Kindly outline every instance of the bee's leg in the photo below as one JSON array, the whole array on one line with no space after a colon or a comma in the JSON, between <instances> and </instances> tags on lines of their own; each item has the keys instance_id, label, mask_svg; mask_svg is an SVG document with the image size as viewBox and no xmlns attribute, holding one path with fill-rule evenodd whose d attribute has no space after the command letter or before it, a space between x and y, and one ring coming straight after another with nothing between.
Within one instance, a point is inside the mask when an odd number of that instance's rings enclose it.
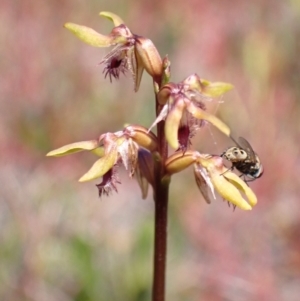
<instances>
[{"instance_id":1,"label":"bee's leg","mask_svg":"<svg viewBox=\"0 0 300 301\"><path fill-rule=\"evenodd\" d=\"M235 211L236 207L236 205L229 203L231 202L227 201L228 207L230 208L232 204L233 207L233 213Z\"/></svg>"},{"instance_id":2,"label":"bee's leg","mask_svg":"<svg viewBox=\"0 0 300 301\"><path fill-rule=\"evenodd\" d=\"M219 175L223 175L229 171L233 171L234 167L233 165L224 172Z\"/></svg>"},{"instance_id":3,"label":"bee's leg","mask_svg":"<svg viewBox=\"0 0 300 301\"><path fill-rule=\"evenodd\" d=\"M250 186L248 184L248 182L251 182L255 180L256 179L252 178L254 179L250 178L251 179L247 178L248 177L244 174L242 174L238 177L243 177L243 181L248 185L246 186Z\"/></svg>"},{"instance_id":4,"label":"bee's leg","mask_svg":"<svg viewBox=\"0 0 300 301\"><path fill-rule=\"evenodd\" d=\"M244 175L243 173L239 175L240 179L241 177L242 179L247 185L248 186L249 186L247 182L248 182L246 178L245 173Z\"/></svg>"}]
</instances>

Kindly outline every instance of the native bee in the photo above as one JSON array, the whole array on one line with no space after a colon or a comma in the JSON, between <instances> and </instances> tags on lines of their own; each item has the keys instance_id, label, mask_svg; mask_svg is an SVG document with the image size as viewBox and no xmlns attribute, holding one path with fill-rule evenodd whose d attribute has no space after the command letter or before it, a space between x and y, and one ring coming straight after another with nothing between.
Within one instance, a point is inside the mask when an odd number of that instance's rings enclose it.
<instances>
[{"instance_id":1,"label":"native bee","mask_svg":"<svg viewBox=\"0 0 300 301\"><path fill-rule=\"evenodd\" d=\"M263 172L263 167L257 154L253 150L251 146L247 140L239 136L238 143L233 139L237 146L231 147L224 151L221 156L232 163L232 169L235 168L242 173L241 176L247 177L251 179L246 182L252 181L262 176Z\"/></svg>"}]
</instances>

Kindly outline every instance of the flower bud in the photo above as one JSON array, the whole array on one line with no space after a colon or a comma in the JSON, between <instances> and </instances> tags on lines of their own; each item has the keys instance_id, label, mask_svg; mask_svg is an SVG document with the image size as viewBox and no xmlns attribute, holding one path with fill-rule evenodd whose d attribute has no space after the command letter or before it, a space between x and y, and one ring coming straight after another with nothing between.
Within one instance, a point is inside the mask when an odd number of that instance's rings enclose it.
<instances>
[{"instance_id":1,"label":"flower bud","mask_svg":"<svg viewBox=\"0 0 300 301\"><path fill-rule=\"evenodd\" d=\"M151 152L152 152L156 151L158 147L158 143L157 138L154 133L143 127L138 125L131 125L124 128L124 133L126 134L142 147L145 148Z\"/></svg>"},{"instance_id":2,"label":"flower bud","mask_svg":"<svg viewBox=\"0 0 300 301\"><path fill-rule=\"evenodd\" d=\"M162 71L162 61L160 56L156 48L151 40L140 36L135 36L136 40L135 50L137 59L137 64L142 63L142 65L146 70L153 78L156 82L161 79Z\"/></svg>"}]
</instances>

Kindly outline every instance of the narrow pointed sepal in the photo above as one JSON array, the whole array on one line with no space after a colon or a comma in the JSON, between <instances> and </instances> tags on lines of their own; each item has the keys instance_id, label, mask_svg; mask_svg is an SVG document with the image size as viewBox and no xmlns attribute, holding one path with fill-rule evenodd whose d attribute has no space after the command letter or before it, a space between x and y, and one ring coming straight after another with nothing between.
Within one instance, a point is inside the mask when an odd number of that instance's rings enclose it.
<instances>
[{"instance_id":1,"label":"narrow pointed sepal","mask_svg":"<svg viewBox=\"0 0 300 301\"><path fill-rule=\"evenodd\" d=\"M67 23L63 26L69 30L84 42L92 46L97 47L107 47L111 46L114 42L114 38L111 36L106 36L101 34L97 32L93 29L85 26L72 23Z\"/></svg>"},{"instance_id":2,"label":"narrow pointed sepal","mask_svg":"<svg viewBox=\"0 0 300 301\"><path fill-rule=\"evenodd\" d=\"M209 204L211 203L211 198L216 199L216 197L214 193L214 190L213 185L209 176L205 168L201 168L203 167L199 164L194 164L194 174L196 183L205 201Z\"/></svg>"},{"instance_id":3,"label":"narrow pointed sepal","mask_svg":"<svg viewBox=\"0 0 300 301\"><path fill-rule=\"evenodd\" d=\"M233 89L234 87L234 86L228 83L220 82L210 82L206 80L202 79L201 80L201 93L206 96L211 97L218 97Z\"/></svg>"},{"instance_id":4,"label":"narrow pointed sepal","mask_svg":"<svg viewBox=\"0 0 300 301\"><path fill-rule=\"evenodd\" d=\"M237 180L238 176L231 171L226 168L223 164L222 158L218 156L207 156L200 156L197 161L206 169L208 173L214 188L219 194L224 199L243 210L252 210L252 205L250 204L255 202L256 197L251 194L250 189L246 191L244 187L245 183L242 185L242 179ZM245 193L249 202L244 199L241 193ZM248 198L248 194L250 196L251 200Z\"/></svg>"},{"instance_id":5,"label":"narrow pointed sepal","mask_svg":"<svg viewBox=\"0 0 300 301\"><path fill-rule=\"evenodd\" d=\"M143 73L145 68L144 69L143 61L139 54L137 54L137 50L135 48L131 50L133 53L130 57L131 64L132 68L132 72L134 83L134 90L136 93L139 89Z\"/></svg>"},{"instance_id":6,"label":"narrow pointed sepal","mask_svg":"<svg viewBox=\"0 0 300 301\"><path fill-rule=\"evenodd\" d=\"M154 187L154 163L152 155L148 150L141 148L138 152L138 162L136 172L136 178L141 189L142 193L142 197L144 200L147 196L149 184L149 182L152 187Z\"/></svg>"},{"instance_id":7,"label":"narrow pointed sepal","mask_svg":"<svg viewBox=\"0 0 300 301\"><path fill-rule=\"evenodd\" d=\"M246 201L242 196L239 190L233 185L229 184L229 182L223 177L212 177L212 182L215 188L218 192L223 198L241 209L246 210L251 210L252 208L250 204L246 202Z\"/></svg>"},{"instance_id":8,"label":"narrow pointed sepal","mask_svg":"<svg viewBox=\"0 0 300 301\"><path fill-rule=\"evenodd\" d=\"M115 27L116 27L122 24L125 24L123 20L117 15L113 13L105 11L101 12L100 11L99 15L104 17L112 21L113 22Z\"/></svg>"},{"instance_id":9,"label":"narrow pointed sepal","mask_svg":"<svg viewBox=\"0 0 300 301\"><path fill-rule=\"evenodd\" d=\"M224 173L224 177L230 182L240 191L243 193L244 193L248 200L249 204L253 207L257 204L257 198L253 191L251 189L240 177L235 174L231 172L229 173Z\"/></svg>"},{"instance_id":10,"label":"narrow pointed sepal","mask_svg":"<svg viewBox=\"0 0 300 301\"><path fill-rule=\"evenodd\" d=\"M143 175L152 186L154 187L155 182L154 167L154 161L153 156L150 152L145 149L140 148L138 152L138 166L140 170Z\"/></svg>"},{"instance_id":11,"label":"narrow pointed sepal","mask_svg":"<svg viewBox=\"0 0 300 301\"><path fill-rule=\"evenodd\" d=\"M212 124L227 136L230 136L230 129L225 123L215 116L211 114L208 113L200 108L196 106L191 102L190 102L187 107L187 109L194 117L198 119L202 119L207 121Z\"/></svg>"},{"instance_id":12,"label":"narrow pointed sepal","mask_svg":"<svg viewBox=\"0 0 300 301\"><path fill-rule=\"evenodd\" d=\"M103 176L105 174L116 164L118 157L118 155L117 148L113 148L108 154L101 158L96 161L87 173L82 176L79 180L79 182L83 182L90 181Z\"/></svg>"},{"instance_id":13,"label":"narrow pointed sepal","mask_svg":"<svg viewBox=\"0 0 300 301\"><path fill-rule=\"evenodd\" d=\"M149 131L151 131L152 128L157 125L160 121L165 120L165 119L168 114L168 108L169 108L168 104L165 104L162 108L158 116L152 124L148 130Z\"/></svg>"},{"instance_id":14,"label":"narrow pointed sepal","mask_svg":"<svg viewBox=\"0 0 300 301\"><path fill-rule=\"evenodd\" d=\"M179 148L178 133L179 124L186 106L185 102L183 98L179 98L176 102L171 109L166 118L165 127L165 133L166 139L169 144L172 148L177 149Z\"/></svg>"},{"instance_id":15,"label":"narrow pointed sepal","mask_svg":"<svg viewBox=\"0 0 300 301\"><path fill-rule=\"evenodd\" d=\"M97 140L92 140L88 141L84 141L72 143L59 148L49 152L46 156L52 156L56 157L63 156L79 152L87 150L89 151L94 150L98 148L99 144Z\"/></svg>"},{"instance_id":16,"label":"narrow pointed sepal","mask_svg":"<svg viewBox=\"0 0 300 301\"><path fill-rule=\"evenodd\" d=\"M139 168L137 168L135 173L136 177L135 177L141 190L142 195L142 199L146 199L147 195L148 195L149 183L145 176L142 174Z\"/></svg>"}]
</instances>

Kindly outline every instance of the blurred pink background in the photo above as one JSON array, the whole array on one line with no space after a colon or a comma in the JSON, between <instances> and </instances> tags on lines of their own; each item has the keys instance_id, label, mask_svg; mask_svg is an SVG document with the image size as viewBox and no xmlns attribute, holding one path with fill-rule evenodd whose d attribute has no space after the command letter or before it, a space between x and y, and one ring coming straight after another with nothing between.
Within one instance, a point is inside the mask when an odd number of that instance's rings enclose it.
<instances>
[{"instance_id":1,"label":"blurred pink background","mask_svg":"<svg viewBox=\"0 0 300 301\"><path fill-rule=\"evenodd\" d=\"M258 195L258 204L251 212L235 211L220 199L207 206L196 186L191 169L174 176L171 184L169 225L167 285L167 300L182 300L239 301L249 300L298 301L300 294L300 161L299 157L300 105L300 2L295 0L279 1L194 0L178 1L88 1L72 0L61 1L5 0L0 2L0 68L1 72L0 91L0 184L0 300L61 301L80 300L150 300L151 289L153 224L153 205L150 192L147 200L142 200L138 185L122 171L120 177L122 181L118 194L99 200L95 183L77 183L78 178L88 170L95 159L90 153L84 153L62 158L46 158L45 154L52 149L72 142L97 138L101 133L118 131L126 123L138 123L147 127L154 121L154 106L151 78L145 73L138 93L133 93L133 85L129 76L111 84L102 74L102 67L97 65L108 50L94 48L84 44L62 27L65 22L73 22L91 27L104 34L110 32L113 24L97 15L101 11L111 11L121 16L133 32L149 38L154 42L162 56L168 54L172 64L172 81L178 81L195 72L206 80L231 82L236 88L212 105L218 116L231 127L235 136L242 136L249 140L266 168L263 177L249 184ZM193 144L199 151L219 154L233 143L211 127L199 132Z\"/></svg>"}]
</instances>

